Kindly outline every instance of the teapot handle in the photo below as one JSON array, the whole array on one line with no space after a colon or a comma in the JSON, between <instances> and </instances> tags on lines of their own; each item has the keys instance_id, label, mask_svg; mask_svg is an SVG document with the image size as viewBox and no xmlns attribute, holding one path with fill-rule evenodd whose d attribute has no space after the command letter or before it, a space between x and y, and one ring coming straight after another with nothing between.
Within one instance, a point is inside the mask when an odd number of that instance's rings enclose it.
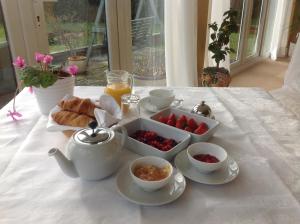
<instances>
[{"instance_id":1,"label":"teapot handle","mask_svg":"<svg viewBox=\"0 0 300 224\"><path fill-rule=\"evenodd\" d=\"M121 141L121 145L119 149L120 150L125 146L126 140L128 136L127 129L125 127L118 125L115 126L114 127L113 125L112 130L116 131L121 130L122 136Z\"/></svg>"}]
</instances>

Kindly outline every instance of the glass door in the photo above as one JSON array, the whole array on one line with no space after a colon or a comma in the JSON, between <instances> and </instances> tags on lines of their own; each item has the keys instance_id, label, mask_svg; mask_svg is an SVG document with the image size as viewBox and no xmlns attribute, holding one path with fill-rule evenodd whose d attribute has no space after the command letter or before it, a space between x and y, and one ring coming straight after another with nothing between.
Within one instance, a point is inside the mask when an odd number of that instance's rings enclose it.
<instances>
[{"instance_id":1,"label":"glass door","mask_svg":"<svg viewBox=\"0 0 300 224\"><path fill-rule=\"evenodd\" d=\"M82 71L76 78L76 85L106 85L105 69L119 69L126 70L133 73L135 78L135 85L165 85L165 62L164 39L164 0L49 0L36 0L32 2L33 14L35 18L35 27L38 45L38 49L43 50L53 55L57 64L70 63L76 59L84 61Z\"/></svg>"},{"instance_id":2,"label":"glass door","mask_svg":"<svg viewBox=\"0 0 300 224\"><path fill-rule=\"evenodd\" d=\"M37 1L34 8L39 30L44 36L41 35L40 40L48 51L48 52L54 56L54 62L58 64L75 64L80 68L80 73L76 78L76 85L106 85L105 71L109 68L108 57L108 48L106 20L105 0L58 0L56 1L47 0L43 1Z\"/></svg>"},{"instance_id":3,"label":"glass door","mask_svg":"<svg viewBox=\"0 0 300 224\"><path fill-rule=\"evenodd\" d=\"M165 69L165 56L164 33L164 0L131 0L131 26L132 48L132 61L133 73L135 76L135 81L136 85L165 85L166 74Z\"/></svg>"},{"instance_id":4,"label":"glass door","mask_svg":"<svg viewBox=\"0 0 300 224\"><path fill-rule=\"evenodd\" d=\"M254 61L259 57L262 39L263 29L265 19L267 0L230 0L231 8L232 8L238 11L238 18L239 32L235 34L231 35L230 41L230 45L236 52L230 54L231 68L241 67Z\"/></svg>"},{"instance_id":5,"label":"glass door","mask_svg":"<svg viewBox=\"0 0 300 224\"><path fill-rule=\"evenodd\" d=\"M17 86L16 84L16 80L11 58L10 49L6 32L4 19L2 11L2 7L0 4L0 108L6 104L13 96Z\"/></svg>"}]
</instances>

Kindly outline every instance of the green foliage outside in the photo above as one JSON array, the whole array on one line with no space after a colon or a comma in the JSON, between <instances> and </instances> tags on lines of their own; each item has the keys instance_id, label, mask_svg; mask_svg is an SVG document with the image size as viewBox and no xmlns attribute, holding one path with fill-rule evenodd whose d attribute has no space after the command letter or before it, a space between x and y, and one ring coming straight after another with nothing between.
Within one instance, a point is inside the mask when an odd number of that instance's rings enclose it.
<instances>
[{"instance_id":1,"label":"green foliage outside","mask_svg":"<svg viewBox=\"0 0 300 224\"><path fill-rule=\"evenodd\" d=\"M60 30L64 30L65 35L72 35L75 39L76 37L76 48L79 48L88 46L91 41L93 23L81 22L72 23L70 22L61 22L57 25L52 25L55 24L50 22L49 24L48 22L48 38L50 50L51 53L61 52L63 51L70 50L68 47L61 38L61 34L60 36L56 30L58 25ZM104 39L104 33L98 33L97 38L94 44L102 44ZM106 25L102 23L100 26L104 30L105 26Z\"/></svg>"},{"instance_id":2,"label":"green foliage outside","mask_svg":"<svg viewBox=\"0 0 300 224\"><path fill-rule=\"evenodd\" d=\"M234 49L235 51L230 53L230 61L233 62L237 60L238 45L239 41L239 33L232 33L230 37L230 47ZM248 38L247 52L247 56L249 56L256 52L255 51L256 37L257 37L256 33L249 33Z\"/></svg>"},{"instance_id":3,"label":"green foliage outside","mask_svg":"<svg viewBox=\"0 0 300 224\"><path fill-rule=\"evenodd\" d=\"M0 43L6 42L6 37L4 27L1 23L0 25Z\"/></svg>"}]
</instances>

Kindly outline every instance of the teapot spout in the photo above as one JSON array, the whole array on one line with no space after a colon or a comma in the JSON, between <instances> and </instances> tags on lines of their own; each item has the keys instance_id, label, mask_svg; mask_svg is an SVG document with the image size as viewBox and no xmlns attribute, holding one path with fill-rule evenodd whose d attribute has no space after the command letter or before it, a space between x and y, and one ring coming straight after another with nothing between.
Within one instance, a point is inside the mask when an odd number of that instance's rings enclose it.
<instances>
[{"instance_id":1,"label":"teapot spout","mask_svg":"<svg viewBox=\"0 0 300 224\"><path fill-rule=\"evenodd\" d=\"M68 159L62 154L60 150L56 148L53 148L49 150L48 154L50 157L54 156L54 157L65 174L71 177L75 177L74 178L79 176L76 170L72 161Z\"/></svg>"}]
</instances>

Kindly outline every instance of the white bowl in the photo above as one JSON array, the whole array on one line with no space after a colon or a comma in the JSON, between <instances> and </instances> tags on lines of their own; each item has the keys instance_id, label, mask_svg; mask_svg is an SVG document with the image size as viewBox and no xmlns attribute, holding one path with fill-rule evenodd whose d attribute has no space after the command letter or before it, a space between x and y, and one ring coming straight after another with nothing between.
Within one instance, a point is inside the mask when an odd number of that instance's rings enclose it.
<instances>
[{"instance_id":1,"label":"white bowl","mask_svg":"<svg viewBox=\"0 0 300 224\"><path fill-rule=\"evenodd\" d=\"M215 144L202 142L201 142L190 145L187 150L187 152L188 158L192 165L197 168L200 172L205 173L207 173L215 171L225 166L226 165L227 157L227 152L221 147ZM208 163L197 160L192 157L198 154L209 154L216 157L216 158L220 161L216 163Z\"/></svg>"},{"instance_id":2,"label":"white bowl","mask_svg":"<svg viewBox=\"0 0 300 224\"><path fill-rule=\"evenodd\" d=\"M166 160L158 157L152 156L147 156L136 159L132 162L129 167L130 169L130 173L132 177L134 182L145 191L149 192L157 190L163 187L168 184L171 179L171 177L173 172L173 168L171 164ZM134 175L133 170L140 165L153 165L158 167L161 168L168 166L169 168L169 173L167 177L161 180L155 181L151 181L143 180Z\"/></svg>"},{"instance_id":3,"label":"white bowl","mask_svg":"<svg viewBox=\"0 0 300 224\"><path fill-rule=\"evenodd\" d=\"M151 120L143 118L138 118L134 120L127 123L123 125L127 130L128 136L127 140L125 144L126 148L138 154L145 156L155 156L163 158L167 160L171 160L175 155L187 147L190 142L191 136L188 132L184 132L180 130L164 124ZM137 140L131 137L130 136L138 130L153 131L157 133L159 136L170 139L174 139L178 144L168 151L162 151L144 143Z\"/></svg>"},{"instance_id":4,"label":"white bowl","mask_svg":"<svg viewBox=\"0 0 300 224\"><path fill-rule=\"evenodd\" d=\"M175 96L172 90L164 89L154 89L149 92L150 100L150 102L158 108L162 108L167 107L171 105L175 98Z\"/></svg>"}]
</instances>

